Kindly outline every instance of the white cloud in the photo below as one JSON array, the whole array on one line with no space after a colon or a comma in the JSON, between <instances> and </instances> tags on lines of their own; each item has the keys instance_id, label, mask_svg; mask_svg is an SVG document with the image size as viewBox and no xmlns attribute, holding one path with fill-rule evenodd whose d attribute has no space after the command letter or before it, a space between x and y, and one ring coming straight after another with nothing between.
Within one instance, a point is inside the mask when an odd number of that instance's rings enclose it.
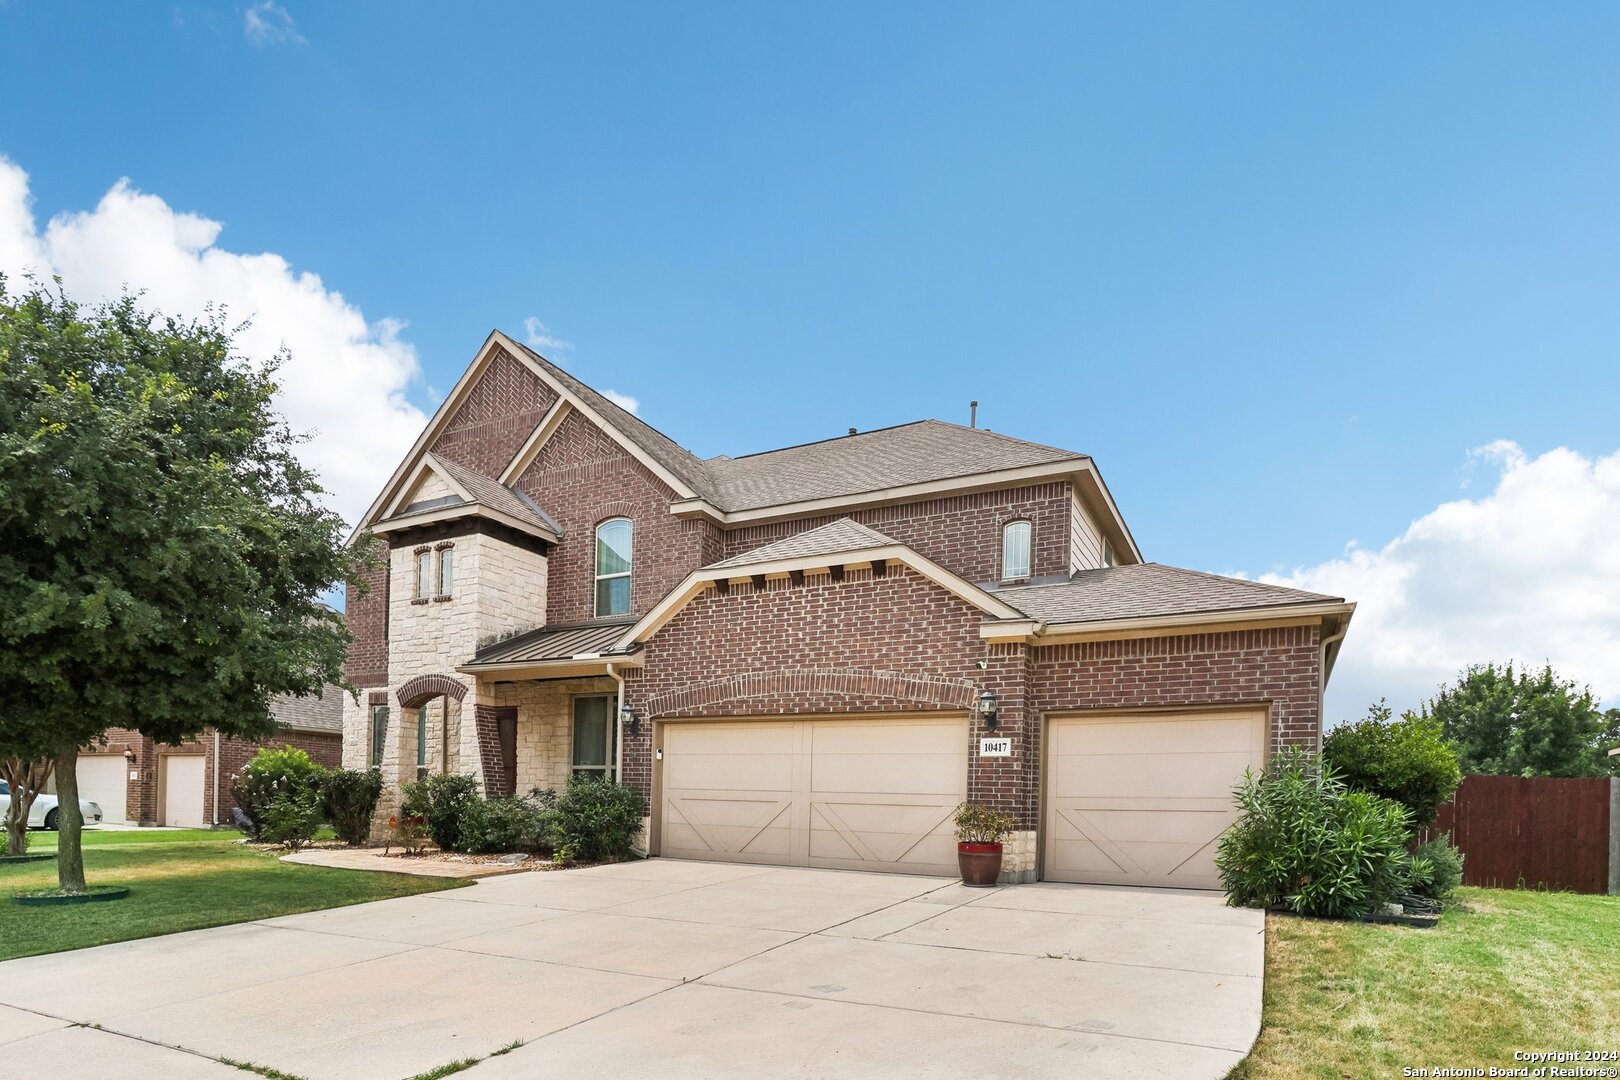
<instances>
[{"instance_id":1,"label":"white cloud","mask_svg":"<svg viewBox=\"0 0 1620 1080\"><path fill-rule=\"evenodd\" d=\"M563 352L572 350L572 344L555 336L538 317L528 316L523 322L527 345L543 354L547 352Z\"/></svg>"},{"instance_id":2,"label":"white cloud","mask_svg":"<svg viewBox=\"0 0 1620 1080\"><path fill-rule=\"evenodd\" d=\"M404 323L389 317L372 321L313 273L297 271L275 253L241 254L217 246L223 224L198 215L176 211L157 196L138 191L125 179L115 184L92 210L59 214L40 233L31 212L27 173L0 155L0 267L15 292L18 272L31 268L40 277L59 274L69 295L83 301L117 297L126 289L144 291L141 305L179 316L201 316L210 305L223 311L231 324L251 320L235 339L238 352L255 361L269 361L284 344L292 355L277 374L282 386L279 404L293 429L315 435L300 451L331 494L328 503L352 522L361 514L425 424L425 415L405 398L405 390L420 374L415 348L400 338Z\"/></svg>"},{"instance_id":3,"label":"white cloud","mask_svg":"<svg viewBox=\"0 0 1620 1080\"><path fill-rule=\"evenodd\" d=\"M307 44L306 40L297 31L292 17L286 9L271 0L263 0L246 8L244 15L244 33L248 42L257 47L282 44Z\"/></svg>"},{"instance_id":4,"label":"white cloud","mask_svg":"<svg viewBox=\"0 0 1620 1080\"><path fill-rule=\"evenodd\" d=\"M605 389L601 391L603 396L633 415L639 415L639 399L611 389Z\"/></svg>"},{"instance_id":5,"label":"white cloud","mask_svg":"<svg viewBox=\"0 0 1620 1080\"><path fill-rule=\"evenodd\" d=\"M1620 703L1620 495L1620 452L1594 459L1561 447L1531 459L1516 443L1503 440L1477 449L1469 455L1470 467L1494 469L1495 489L1482 497L1445 503L1412 523L1403 534L1376 551L1351 548L1342 558L1261 580L1345 597L1359 604L1330 686L1327 718L1331 723L1358 717L1370 703L1385 695L1397 709L1414 707L1470 663L1515 660L1533 665L1549 662L1564 676L1589 685L1610 704Z\"/></svg>"}]
</instances>

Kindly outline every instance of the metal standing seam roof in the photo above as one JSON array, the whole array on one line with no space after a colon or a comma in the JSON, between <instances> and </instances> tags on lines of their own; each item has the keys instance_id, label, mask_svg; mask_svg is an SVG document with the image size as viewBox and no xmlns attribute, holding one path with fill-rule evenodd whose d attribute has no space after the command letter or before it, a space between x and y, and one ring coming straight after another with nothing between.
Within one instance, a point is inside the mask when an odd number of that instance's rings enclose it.
<instances>
[{"instance_id":1,"label":"metal standing seam roof","mask_svg":"<svg viewBox=\"0 0 1620 1080\"><path fill-rule=\"evenodd\" d=\"M612 649L613 645L633 623L634 619L615 619L544 627L491 644L478 650L468 666L491 664L531 663L553 660L565 660L584 654L595 653L625 655Z\"/></svg>"},{"instance_id":2,"label":"metal standing seam roof","mask_svg":"<svg viewBox=\"0 0 1620 1080\"><path fill-rule=\"evenodd\" d=\"M1341 602L1343 598L1152 563L1077 572L1065 583L997 589L992 595L1044 623L1068 623L1218 612L1258 608Z\"/></svg>"},{"instance_id":3,"label":"metal standing seam roof","mask_svg":"<svg viewBox=\"0 0 1620 1080\"><path fill-rule=\"evenodd\" d=\"M898 542L848 517L805 531L708 565L705 569L718 569L737 566L747 566L776 560L823 555L894 545Z\"/></svg>"}]
</instances>

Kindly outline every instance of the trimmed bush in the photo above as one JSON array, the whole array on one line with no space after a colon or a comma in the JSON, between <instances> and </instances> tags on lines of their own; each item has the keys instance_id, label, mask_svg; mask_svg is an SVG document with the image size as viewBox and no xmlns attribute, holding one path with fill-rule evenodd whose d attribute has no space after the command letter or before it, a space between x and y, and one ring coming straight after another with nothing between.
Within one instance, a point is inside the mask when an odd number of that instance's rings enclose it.
<instances>
[{"instance_id":1,"label":"trimmed bush","mask_svg":"<svg viewBox=\"0 0 1620 1080\"><path fill-rule=\"evenodd\" d=\"M558 862L593 862L629 858L633 840L640 830L647 811L646 799L633 788L593 775L577 775L570 778L562 795L535 793L542 807L544 834Z\"/></svg>"},{"instance_id":2,"label":"trimmed bush","mask_svg":"<svg viewBox=\"0 0 1620 1080\"><path fill-rule=\"evenodd\" d=\"M303 799L312 798L319 810L319 801L327 770L301 749L286 747L279 749L260 749L231 783L231 792L243 815L238 827L253 840L265 840L264 829L272 803L281 798Z\"/></svg>"},{"instance_id":3,"label":"trimmed bush","mask_svg":"<svg viewBox=\"0 0 1620 1080\"><path fill-rule=\"evenodd\" d=\"M280 794L265 807L259 838L264 842L281 844L295 852L309 843L322 822L319 796L310 792L295 794Z\"/></svg>"},{"instance_id":4,"label":"trimmed bush","mask_svg":"<svg viewBox=\"0 0 1620 1080\"><path fill-rule=\"evenodd\" d=\"M473 801L466 808L461 821L460 850L476 854L504 853L536 850L545 845L542 833L544 815L540 805L532 798L516 797Z\"/></svg>"},{"instance_id":5,"label":"trimmed bush","mask_svg":"<svg viewBox=\"0 0 1620 1080\"><path fill-rule=\"evenodd\" d=\"M1242 816L1219 841L1216 864L1232 905L1285 909L1308 915L1347 917L1371 913L1398 899L1407 885L1410 858L1406 849L1410 816L1401 804L1365 792L1351 791L1318 756L1294 747L1278 755L1263 774L1246 773L1235 794Z\"/></svg>"},{"instance_id":6,"label":"trimmed bush","mask_svg":"<svg viewBox=\"0 0 1620 1080\"><path fill-rule=\"evenodd\" d=\"M402 814L422 817L429 836L440 849L446 852L460 850L462 824L469 806L479 801L476 782L472 776L457 774L431 776L405 785L402 790L404 797Z\"/></svg>"},{"instance_id":7,"label":"trimmed bush","mask_svg":"<svg viewBox=\"0 0 1620 1080\"><path fill-rule=\"evenodd\" d=\"M1457 888L1461 885L1463 877L1463 854L1450 843L1450 834L1443 834L1419 846L1412 852L1407 889L1413 894L1433 901L1442 906L1448 904Z\"/></svg>"},{"instance_id":8,"label":"trimmed bush","mask_svg":"<svg viewBox=\"0 0 1620 1080\"><path fill-rule=\"evenodd\" d=\"M363 844L369 839L372 822L383 786L381 771L373 768L366 770L339 769L331 771L325 779L322 792L322 809L327 820L331 823L340 839L354 847Z\"/></svg>"},{"instance_id":9,"label":"trimmed bush","mask_svg":"<svg viewBox=\"0 0 1620 1080\"><path fill-rule=\"evenodd\" d=\"M1382 702L1370 708L1368 718L1330 730L1323 743L1323 757L1349 787L1398 801L1410 812L1413 830L1420 829L1432 822L1439 808L1451 800L1462 779L1457 750L1447 738L1440 720L1409 714L1392 721L1390 708Z\"/></svg>"}]
</instances>

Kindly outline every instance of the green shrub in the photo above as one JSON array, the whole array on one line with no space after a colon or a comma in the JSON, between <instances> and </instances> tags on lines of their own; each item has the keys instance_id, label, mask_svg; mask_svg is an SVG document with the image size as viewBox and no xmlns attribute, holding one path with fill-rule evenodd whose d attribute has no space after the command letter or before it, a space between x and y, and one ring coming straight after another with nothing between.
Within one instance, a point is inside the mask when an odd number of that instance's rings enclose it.
<instances>
[{"instance_id":1,"label":"green shrub","mask_svg":"<svg viewBox=\"0 0 1620 1080\"><path fill-rule=\"evenodd\" d=\"M468 807L479 800L475 778L457 773L431 776L405 785L403 789L404 800L401 811L406 815L422 817L429 836L440 849L446 852L460 850L462 822Z\"/></svg>"},{"instance_id":2,"label":"green shrub","mask_svg":"<svg viewBox=\"0 0 1620 1080\"><path fill-rule=\"evenodd\" d=\"M1012 831L1016 824L1012 814L977 803L965 802L958 806L954 818L957 839L962 842L973 843L999 843Z\"/></svg>"},{"instance_id":3,"label":"green shrub","mask_svg":"<svg viewBox=\"0 0 1620 1080\"><path fill-rule=\"evenodd\" d=\"M1407 885L1409 856L1405 847L1409 831L1407 810L1398 803L1364 792L1351 791L1318 756L1296 748L1282 752L1262 774L1246 773L1235 794L1242 816L1219 841L1216 864L1231 904L1293 910L1302 914L1341 917L1370 913L1397 899Z\"/></svg>"},{"instance_id":4,"label":"green shrub","mask_svg":"<svg viewBox=\"0 0 1620 1080\"><path fill-rule=\"evenodd\" d=\"M474 854L503 853L538 850L544 843L542 832L544 817L541 807L533 798L514 797L474 801L467 806L461 821L460 850Z\"/></svg>"},{"instance_id":5,"label":"green shrub","mask_svg":"<svg viewBox=\"0 0 1620 1080\"><path fill-rule=\"evenodd\" d=\"M271 805L281 797L299 799L312 796L318 804L327 769L309 757L305 751L290 747L278 749L262 748L232 781L231 792L245 819L238 825L253 840L265 840L264 828Z\"/></svg>"},{"instance_id":6,"label":"green shrub","mask_svg":"<svg viewBox=\"0 0 1620 1080\"><path fill-rule=\"evenodd\" d=\"M327 776L322 791L322 809L326 818L333 826L339 838L351 845L362 845L369 839L372 822L380 796L383 784L380 770L373 768L366 770L333 769Z\"/></svg>"},{"instance_id":7,"label":"green shrub","mask_svg":"<svg viewBox=\"0 0 1620 1080\"><path fill-rule=\"evenodd\" d=\"M295 851L308 844L323 821L319 796L309 791L297 794L279 794L265 808L259 838L264 842L281 844Z\"/></svg>"},{"instance_id":8,"label":"green shrub","mask_svg":"<svg viewBox=\"0 0 1620 1080\"><path fill-rule=\"evenodd\" d=\"M1409 810L1414 831L1432 822L1439 808L1451 800L1462 779L1457 750L1447 738L1440 720L1409 714L1391 721L1391 710L1382 702L1372 707L1366 719L1331 730L1324 741L1322 755L1349 787L1397 801Z\"/></svg>"},{"instance_id":9,"label":"green shrub","mask_svg":"<svg viewBox=\"0 0 1620 1080\"><path fill-rule=\"evenodd\" d=\"M640 830L648 807L645 799L636 789L593 775L577 775L570 778L560 797L547 792L537 792L535 797L541 806L544 835L558 862L596 862L630 857L632 841Z\"/></svg>"},{"instance_id":10,"label":"green shrub","mask_svg":"<svg viewBox=\"0 0 1620 1080\"><path fill-rule=\"evenodd\" d=\"M1451 844L1449 834L1443 834L1418 846L1412 853L1407 888L1412 894L1435 901L1443 906L1449 902L1463 878L1463 854Z\"/></svg>"}]
</instances>

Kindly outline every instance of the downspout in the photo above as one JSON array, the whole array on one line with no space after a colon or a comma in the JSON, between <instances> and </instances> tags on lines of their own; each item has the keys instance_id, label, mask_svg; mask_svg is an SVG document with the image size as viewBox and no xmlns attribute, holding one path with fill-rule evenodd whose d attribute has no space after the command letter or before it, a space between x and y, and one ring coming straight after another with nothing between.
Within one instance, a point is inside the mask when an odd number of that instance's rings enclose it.
<instances>
[{"instance_id":1,"label":"downspout","mask_svg":"<svg viewBox=\"0 0 1620 1080\"><path fill-rule=\"evenodd\" d=\"M623 784L622 769L622 759L624 734L621 720L624 702L624 680L617 672L614 664L610 662L606 666L606 672L617 683L617 691L613 721L616 735L614 757L614 781Z\"/></svg>"},{"instance_id":2,"label":"downspout","mask_svg":"<svg viewBox=\"0 0 1620 1080\"><path fill-rule=\"evenodd\" d=\"M1322 749L1325 724L1325 690L1329 676L1328 653L1330 647L1342 641L1348 633L1348 618L1339 627L1336 632L1323 638L1320 644L1318 710L1318 721L1317 752Z\"/></svg>"},{"instance_id":3,"label":"downspout","mask_svg":"<svg viewBox=\"0 0 1620 1080\"><path fill-rule=\"evenodd\" d=\"M212 825L216 827L220 824L219 811L220 774L220 750L221 742L219 730L215 727L213 740L214 746L213 779L212 789Z\"/></svg>"}]
</instances>

